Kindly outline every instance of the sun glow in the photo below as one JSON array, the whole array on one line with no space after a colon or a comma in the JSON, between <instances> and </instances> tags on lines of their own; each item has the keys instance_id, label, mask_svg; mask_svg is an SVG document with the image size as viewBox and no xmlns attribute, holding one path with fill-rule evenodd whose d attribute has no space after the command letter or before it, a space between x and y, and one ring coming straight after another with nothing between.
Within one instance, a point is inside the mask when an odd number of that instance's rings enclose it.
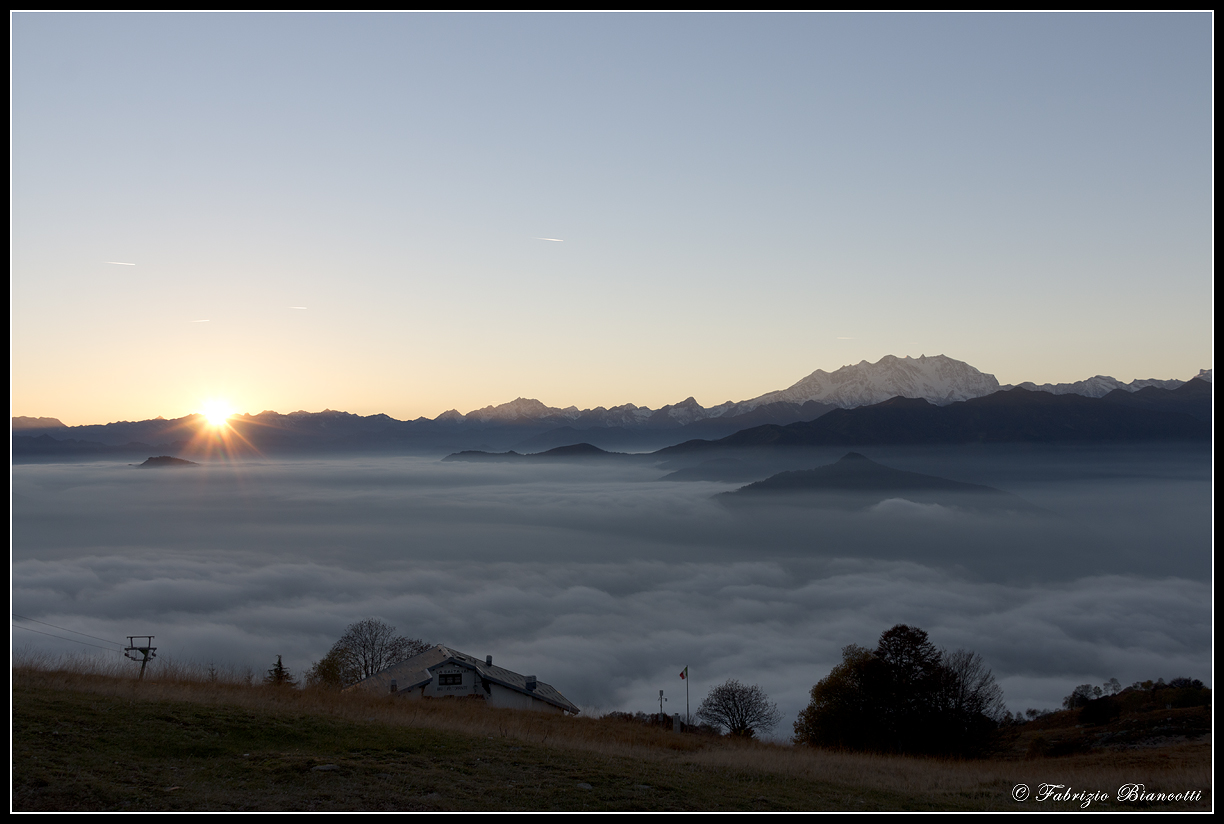
<instances>
[{"instance_id":1,"label":"sun glow","mask_svg":"<svg viewBox=\"0 0 1224 824\"><path fill-rule=\"evenodd\" d=\"M205 461L234 461L244 456L259 455L259 450L243 435L243 430L248 430L253 426L257 428L260 424L249 417L238 416L237 412L228 401L220 398L211 398L201 403L197 417L193 418L190 427L193 433L184 448L184 453Z\"/></svg>"},{"instance_id":2,"label":"sun glow","mask_svg":"<svg viewBox=\"0 0 1224 824\"><path fill-rule=\"evenodd\" d=\"M201 411L210 426L217 428L225 426L228 420L234 413L232 406L227 401L216 399L212 399L204 403Z\"/></svg>"}]
</instances>

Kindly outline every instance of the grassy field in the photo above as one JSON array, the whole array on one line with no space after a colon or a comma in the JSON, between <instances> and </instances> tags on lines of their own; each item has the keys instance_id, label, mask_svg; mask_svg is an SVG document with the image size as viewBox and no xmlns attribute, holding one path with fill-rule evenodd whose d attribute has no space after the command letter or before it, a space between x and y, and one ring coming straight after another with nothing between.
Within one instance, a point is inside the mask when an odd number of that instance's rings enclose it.
<instances>
[{"instance_id":1,"label":"grassy field","mask_svg":"<svg viewBox=\"0 0 1224 824\"><path fill-rule=\"evenodd\" d=\"M625 721L573 718L487 708L478 702L418 701L237 684L172 673L142 682L116 675L19 666L12 670L13 811L278 810L675 810L679 811L902 810L1081 810L1084 800L1012 800L1013 787L1024 782L1035 796L1041 784L1062 785L1073 792L1109 794L1088 803L1095 810L1211 810L1211 735L1191 741L1053 757L1008 756L1034 750L1017 736L995 760L959 761L841 753L669 732ZM1148 792L1200 792L1199 800L1117 802L1118 787L1138 783Z\"/></svg>"}]
</instances>

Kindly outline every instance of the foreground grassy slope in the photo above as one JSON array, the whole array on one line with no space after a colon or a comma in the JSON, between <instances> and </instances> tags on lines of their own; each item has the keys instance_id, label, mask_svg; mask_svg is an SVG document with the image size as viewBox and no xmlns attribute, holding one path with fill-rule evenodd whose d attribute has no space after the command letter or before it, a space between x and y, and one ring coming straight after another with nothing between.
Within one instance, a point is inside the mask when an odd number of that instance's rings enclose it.
<instances>
[{"instance_id":1,"label":"foreground grassy slope","mask_svg":"<svg viewBox=\"0 0 1224 824\"><path fill-rule=\"evenodd\" d=\"M141 682L107 676L19 669L13 671L13 810L529 810L1008 810L1078 808L1080 802L1014 802L1010 792L1016 783L1061 783L1075 790L1108 792L1110 802L1093 801L1094 809L1210 809L1210 745L1202 741L1155 749L1037 759L964 762L833 753L677 734L628 723L494 710L469 702L419 702L270 688L170 680ZM1203 791L1198 802L1129 804L1112 801L1121 783L1144 783L1148 791Z\"/></svg>"}]
</instances>

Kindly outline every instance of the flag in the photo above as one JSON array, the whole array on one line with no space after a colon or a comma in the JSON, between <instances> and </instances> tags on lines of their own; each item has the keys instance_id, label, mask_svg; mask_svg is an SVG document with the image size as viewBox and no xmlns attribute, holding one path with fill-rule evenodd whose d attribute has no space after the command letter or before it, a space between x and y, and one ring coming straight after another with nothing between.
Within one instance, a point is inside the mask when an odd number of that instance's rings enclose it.
<instances>
[{"instance_id":1,"label":"flag","mask_svg":"<svg viewBox=\"0 0 1224 824\"><path fill-rule=\"evenodd\" d=\"M688 667L686 666L684 670L681 672L679 677L683 680L687 680L688 671Z\"/></svg>"}]
</instances>

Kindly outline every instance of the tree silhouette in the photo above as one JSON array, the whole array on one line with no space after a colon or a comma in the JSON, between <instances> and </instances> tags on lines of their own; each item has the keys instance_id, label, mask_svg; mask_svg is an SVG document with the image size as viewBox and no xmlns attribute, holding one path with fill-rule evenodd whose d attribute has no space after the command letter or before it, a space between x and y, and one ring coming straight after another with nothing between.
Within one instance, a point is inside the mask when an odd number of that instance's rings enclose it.
<instances>
[{"instance_id":1,"label":"tree silhouette","mask_svg":"<svg viewBox=\"0 0 1224 824\"><path fill-rule=\"evenodd\" d=\"M712 690L702 702L696 714L698 719L736 736L753 737L757 730L769 731L782 719L776 704L769 702L767 695L757 685L747 686L733 679Z\"/></svg>"},{"instance_id":2,"label":"tree silhouette","mask_svg":"<svg viewBox=\"0 0 1224 824\"><path fill-rule=\"evenodd\" d=\"M795 743L851 749L969 755L979 750L1005 711L1000 688L978 654L963 650L950 653L936 649L924 630L899 624L882 634L875 651L854 644L843 649L843 662L812 688L810 702L794 723Z\"/></svg>"},{"instance_id":3,"label":"tree silhouette","mask_svg":"<svg viewBox=\"0 0 1224 824\"><path fill-rule=\"evenodd\" d=\"M847 749L877 749L880 736L880 719L877 707L883 702L878 694L881 683L876 670L881 666L871 650L857 645L850 645L842 649L843 660L831 673L812 688L810 704L800 714L794 726L796 743L818 743L823 746Z\"/></svg>"},{"instance_id":4,"label":"tree silhouette","mask_svg":"<svg viewBox=\"0 0 1224 824\"><path fill-rule=\"evenodd\" d=\"M430 649L430 645L421 640L394 634L397 628L377 619L366 619L349 625L343 635L332 647L324 658L314 664L307 677L309 685L327 688L341 689L381 671L391 665Z\"/></svg>"},{"instance_id":5,"label":"tree silhouette","mask_svg":"<svg viewBox=\"0 0 1224 824\"><path fill-rule=\"evenodd\" d=\"M877 706L882 734L892 747L906 752L923 750L922 742L937 734L938 718L942 702L939 693L948 685L939 650L930 642L926 631L906 625L897 625L882 634L874 654L883 667L875 669L881 682L876 690L884 694Z\"/></svg>"},{"instance_id":6,"label":"tree silhouette","mask_svg":"<svg viewBox=\"0 0 1224 824\"><path fill-rule=\"evenodd\" d=\"M306 674L306 682L308 687L332 690L340 690L360 680L360 676L356 667L349 662L345 649L334 646L325 656L314 664Z\"/></svg>"},{"instance_id":7,"label":"tree silhouette","mask_svg":"<svg viewBox=\"0 0 1224 824\"><path fill-rule=\"evenodd\" d=\"M284 667L281 655L277 655L277 659L275 665L268 671L263 680L265 685L280 687L295 687L297 682L288 669Z\"/></svg>"}]
</instances>

